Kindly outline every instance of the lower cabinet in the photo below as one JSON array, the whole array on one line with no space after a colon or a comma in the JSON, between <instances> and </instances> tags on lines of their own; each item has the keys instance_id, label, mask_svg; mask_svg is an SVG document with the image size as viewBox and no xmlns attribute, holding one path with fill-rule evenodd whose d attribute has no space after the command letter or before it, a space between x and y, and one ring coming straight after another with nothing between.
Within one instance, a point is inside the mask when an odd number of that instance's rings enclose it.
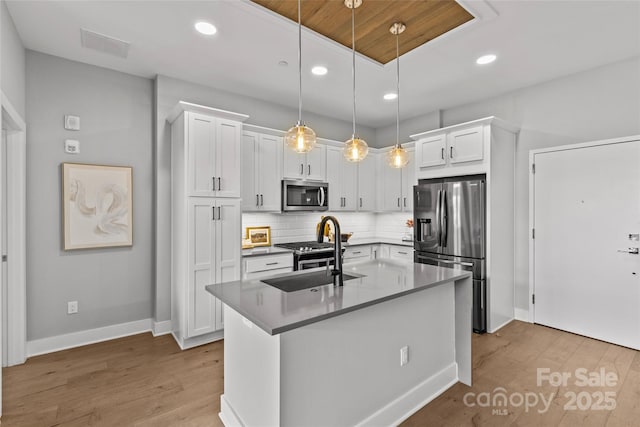
<instances>
[{"instance_id":1,"label":"lower cabinet","mask_svg":"<svg viewBox=\"0 0 640 427\"><path fill-rule=\"evenodd\" d=\"M346 248L343 254L343 264L347 264L355 262L373 259L374 257L373 245L361 245L357 246L351 247Z\"/></svg>"},{"instance_id":2,"label":"lower cabinet","mask_svg":"<svg viewBox=\"0 0 640 427\"><path fill-rule=\"evenodd\" d=\"M220 302L204 289L209 284L238 280L241 276L241 241L238 237L241 232L241 222L240 199L200 198L193 197L187 199L186 216L181 227L174 222L173 235L174 250L173 261L172 294L172 317L174 324L174 335L182 349L221 338L223 334L213 335L224 328L223 308ZM173 221L181 221L179 216Z\"/></svg>"},{"instance_id":3,"label":"lower cabinet","mask_svg":"<svg viewBox=\"0 0 640 427\"><path fill-rule=\"evenodd\" d=\"M270 255L247 257L243 257L243 279L247 280L254 279L260 279L279 274L293 271L293 254L289 253L284 254Z\"/></svg>"},{"instance_id":4,"label":"lower cabinet","mask_svg":"<svg viewBox=\"0 0 640 427\"><path fill-rule=\"evenodd\" d=\"M381 258L413 262L414 253L414 249L412 247L387 244L380 244L378 248L377 258Z\"/></svg>"}]
</instances>

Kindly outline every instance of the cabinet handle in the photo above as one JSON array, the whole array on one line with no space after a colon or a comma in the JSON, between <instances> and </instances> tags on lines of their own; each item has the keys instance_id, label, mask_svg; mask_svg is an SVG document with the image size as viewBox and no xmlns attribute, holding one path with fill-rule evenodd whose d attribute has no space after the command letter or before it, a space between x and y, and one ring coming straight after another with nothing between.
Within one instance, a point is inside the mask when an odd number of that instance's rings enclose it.
<instances>
[{"instance_id":1,"label":"cabinet handle","mask_svg":"<svg viewBox=\"0 0 640 427\"><path fill-rule=\"evenodd\" d=\"M218 220L219 220L223 219L221 217L221 207L218 207Z\"/></svg>"},{"instance_id":2,"label":"cabinet handle","mask_svg":"<svg viewBox=\"0 0 640 427\"><path fill-rule=\"evenodd\" d=\"M453 147L454 146L450 147L450 158L454 159L452 158L454 157L453 155Z\"/></svg>"},{"instance_id":3,"label":"cabinet handle","mask_svg":"<svg viewBox=\"0 0 640 427\"><path fill-rule=\"evenodd\" d=\"M311 166L312 165L308 164L308 174L310 177L311 173Z\"/></svg>"},{"instance_id":4,"label":"cabinet handle","mask_svg":"<svg viewBox=\"0 0 640 427\"><path fill-rule=\"evenodd\" d=\"M304 173L304 166L301 162L300 167L300 174L303 175Z\"/></svg>"},{"instance_id":5,"label":"cabinet handle","mask_svg":"<svg viewBox=\"0 0 640 427\"><path fill-rule=\"evenodd\" d=\"M362 197L360 197L359 202L359 206L361 209L363 205L363 201Z\"/></svg>"},{"instance_id":6,"label":"cabinet handle","mask_svg":"<svg viewBox=\"0 0 640 427\"><path fill-rule=\"evenodd\" d=\"M442 148L441 149L441 159L444 160L445 158L445 151L444 147Z\"/></svg>"},{"instance_id":7,"label":"cabinet handle","mask_svg":"<svg viewBox=\"0 0 640 427\"><path fill-rule=\"evenodd\" d=\"M407 207L407 199L405 196L403 199L403 203L404 207Z\"/></svg>"},{"instance_id":8,"label":"cabinet handle","mask_svg":"<svg viewBox=\"0 0 640 427\"><path fill-rule=\"evenodd\" d=\"M212 220L216 221L214 220L216 220L215 215L215 207L212 207Z\"/></svg>"},{"instance_id":9,"label":"cabinet handle","mask_svg":"<svg viewBox=\"0 0 640 427\"><path fill-rule=\"evenodd\" d=\"M212 191L216 191L215 178L216 177L212 177Z\"/></svg>"},{"instance_id":10,"label":"cabinet handle","mask_svg":"<svg viewBox=\"0 0 640 427\"><path fill-rule=\"evenodd\" d=\"M400 199L398 196L397 201L397 207L400 207Z\"/></svg>"},{"instance_id":11,"label":"cabinet handle","mask_svg":"<svg viewBox=\"0 0 640 427\"><path fill-rule=\"evenodd\" d=\"M356 255L361 253L361 251L354 251L353 254Z\"/></svg>"},{"instance_id":12,"label":"cabinet handle","mask_svg":"<svg viewBox=\"0 0 640 427\"><path fill-rule=\"evenodd\" d=\"M404 255L408 255L408 254L407 252L399 251L398 250L398 254Z\"/></svg>"},{"instance_id":13,"label":"cabinet handle","mask_svg":"<svg viewBox=\"0 0 640 427\"><path fill-rule=\"evenodd\" d=\"M263 196L261 193L260 198L260 205L262 206L264 205L263 200Z\"/></svg>"},{"instance_id":14,"label":"cabinet handle","mask_svg":"<svg viewBox=\"0 0 640 427\"><path fill-rule=\"evenodd\" d=\"M256 194L256 206L259 206L259 196L260 195Z\"/></svg>"},{"instance_id":15,"label":"cabinet handle","mask_svg":"<svg viewBox=\"0 0 640 427\"><path fill-rule=\"evenodd\" d=\"M279 262L274 262L270 263L266 263L267 266L270 266L279 264Z\"/></svg>"},{"instance_id":16,"label":"cabinet handle","mask_svg":"<svg viewBox=\"0 0 640 427\"><path fill-rule=\"evenodd\" d=\"M218 190L221 191L221 178L219 177L217 178L218 182Z\"/></svg>"}]
</instances>

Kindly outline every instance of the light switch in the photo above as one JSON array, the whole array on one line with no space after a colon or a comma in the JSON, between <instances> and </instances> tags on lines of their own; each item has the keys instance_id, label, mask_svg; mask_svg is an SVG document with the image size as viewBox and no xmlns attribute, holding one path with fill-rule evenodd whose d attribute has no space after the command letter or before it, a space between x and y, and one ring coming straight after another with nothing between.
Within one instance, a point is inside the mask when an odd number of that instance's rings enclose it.
<instances>
[{"instance_id":1,"label":"light switch","mask_svg":"<svg viewBox=\"0 0 640 427\"><path fill-rule=\"evenodd\" d=\"M66 140L65 141L65 152L69 154L79 154L80 150L80 144L78 140L74 140L68 139Z\"/></svg>"},{"instance_id":2,"label":"light switch","mask_svg":"<svg viewBox=\"0 0 640 427\"><path fill-rule=\"evenodd\" d=\"M66 115L64 117L64 128L67 130L72 130L76 131L80 130L80 116Z\"/></svg>"}]
</instances>

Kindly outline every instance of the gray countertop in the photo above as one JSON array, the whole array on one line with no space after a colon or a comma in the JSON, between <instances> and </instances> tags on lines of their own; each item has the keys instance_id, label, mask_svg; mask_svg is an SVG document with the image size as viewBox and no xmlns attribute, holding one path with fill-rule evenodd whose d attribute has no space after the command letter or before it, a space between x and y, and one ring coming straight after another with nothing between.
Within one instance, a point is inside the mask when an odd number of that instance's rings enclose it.
<instances>
[{"instance_id":1,"label":"gray countertop","mask_svg":"<svg viewBox=\"0 0 640 427\"><path fill-rule=\"evenodd\" d=\"M242 256L245 257L261 256L282 254L289 253L293 253L293 250L272 246L270 247L258 247L250 249L242 249Z\"/></svg>"},{"instance_id":2,"label":"gray countertop","mask_svg":"<svg viewBox=\"0 0 640 427\"><path fill-rule=\"evenodd\" d=\"M400 239L394 239L371 237L373 238L353 238L342 245L346 248L348 247L379 244L388 244L409 247L413 247L414 245L412 241L403 241ZM286 253L292 253L292 250L273 246L268 247L260 247L249 249L242 249L242 257L249 257L270 255Z\"/></svg>"},{"instance_id":3,"label":"gray countertop","mask_svg":"<svg viewBox=\"0 0 640 427\"><path fill-rule=\"evenodd\" d=\"M258 280L236 281L206 286L206 290L234 310L271 335L275 335L281 333L412 293L470 276L470 272L422 264L401 262L384 259L367 261L344 266L344 273L353 273L364 276L344 282L344 287L335 287L331 284L294 292L284 292ZM302 274L322 269L315 269L285 274L288 276Z\"/></svg>"}]
</instances>

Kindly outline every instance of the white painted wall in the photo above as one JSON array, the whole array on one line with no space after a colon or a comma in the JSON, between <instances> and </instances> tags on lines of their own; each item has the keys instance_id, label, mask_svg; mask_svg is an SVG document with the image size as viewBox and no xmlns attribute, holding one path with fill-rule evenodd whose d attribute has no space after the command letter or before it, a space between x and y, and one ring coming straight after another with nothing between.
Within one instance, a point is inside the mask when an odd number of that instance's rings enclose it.
<instances>
[{"instance_id":1,"label":"white painted wall","mask_svg":"<svg viewBox=\"0 0 640 427\"><path fill-rule=\"evenodd\" d=\"M151 80L59 58L27 50L27 93L26 102L28 122L27 148L27 337L29 341L80 331L150 318L152 306L153 241L152 236L153 207L152 203L153 171L152 104L153 84ZM61 162L70 162L133 166L133 247L62 251ZM77 132L63 130L63 117L66 113L81 116L81 130ZM63 144L66 138L79 139L80 155L64 154ZM67 303L70 299L79 301L79 314L66 315Z\"/></svg>"},{"instance_id":2,"label":"white painted wall","mask_svg":"<svg viewBox=\"0 0 640 427\"><path fill-rule=\"evenodd\" d=\"M633 58L520 90L480 102L442 111L443 126L447 126L487 116L494 115L520 126L521 130L518 138L516 154L516 183L515 196L516 220L515 307L528 312L528 181L529 177L528 154L532 149L632 135L640 133L640 58Z\"/></svg>"},{"instance_id":3,"label":"white painted wall","mask_svg":"<svg viewBox=\"0 0 640 427\"><path fill-rule=\"evenodd\" d=\"M2 91L9 100L20 116L25 120L25 93L26 89L25 78L25 50L10 14L4 0L0 0L0 6L1 10L0 17L0 29L1 33L0 52L1 59L0 64L1 70L0 75L1 77L0 84Z\"/></svg>"}]
</instances>

